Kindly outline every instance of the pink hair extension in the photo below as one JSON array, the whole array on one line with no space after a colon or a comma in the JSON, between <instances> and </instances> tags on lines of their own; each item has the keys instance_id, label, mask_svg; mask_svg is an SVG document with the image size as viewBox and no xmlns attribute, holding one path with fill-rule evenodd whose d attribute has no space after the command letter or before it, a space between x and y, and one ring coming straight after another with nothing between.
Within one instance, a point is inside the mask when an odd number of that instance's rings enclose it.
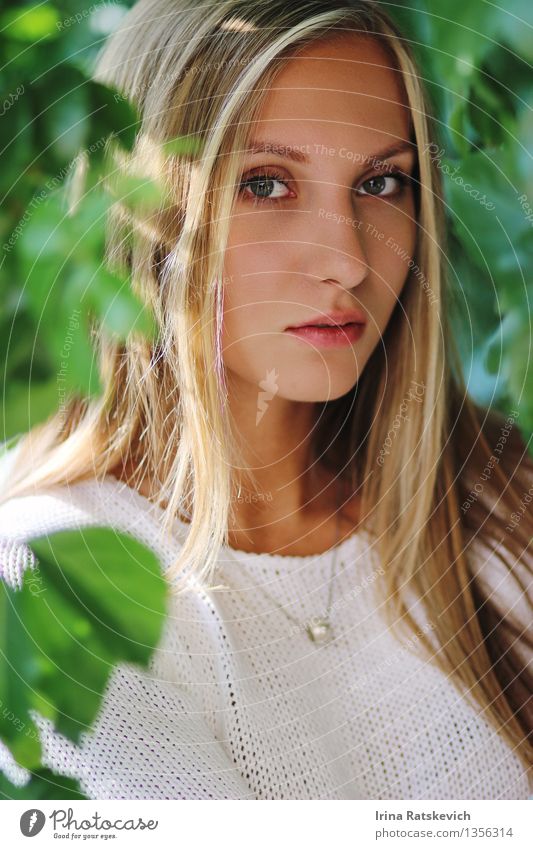
<instances>
[{"instance_id":1,"label":"pink hair extension","mask_svg":"<svg viewBox=\"0 0 533 849\"><path fill-rule=\"evenodd\" d=\"M217 305L216 314L216 329L215 352L215 369L217 376L219 386L221 390L220 402L223 409L228 390L222 355L222 330L223 316L224 294L224 286L223 281L219 278L216 282Z\"/></svg>"}]
</instances>

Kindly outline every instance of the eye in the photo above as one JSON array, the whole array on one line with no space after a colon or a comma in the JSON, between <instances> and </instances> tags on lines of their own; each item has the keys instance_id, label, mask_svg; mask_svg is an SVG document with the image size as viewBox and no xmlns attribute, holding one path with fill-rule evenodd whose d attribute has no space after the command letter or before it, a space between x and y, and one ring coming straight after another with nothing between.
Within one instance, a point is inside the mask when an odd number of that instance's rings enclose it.
<instances>
[{"instance_id":1,"label":"eye","mask_svg":"<svg viewBox=\"0 0 533 849\"><path fill-rule=\"evenodd\" d=\"M283 175L275 172L264 169L259 172L249 174L239 183L239 194L247 198L251 198L255 202L267 200L275 200L294 196L287 184L287 181L283 179Z\"/></svg>"},{"instance_id":2,"label":"eye","mask_svg":"<svg viewBox=\"0 0 533 849\"><path fill-rule=\"evenodd\" d=\"M404 189L410 181L410 177L402 172L395 172L387 175L379 174L372 177L363 182L361 185L365 190L361 192L360 188L355 192L363 196L366 195L381 197L393 195L401 195Z\"/></svg>"}]
</instances>

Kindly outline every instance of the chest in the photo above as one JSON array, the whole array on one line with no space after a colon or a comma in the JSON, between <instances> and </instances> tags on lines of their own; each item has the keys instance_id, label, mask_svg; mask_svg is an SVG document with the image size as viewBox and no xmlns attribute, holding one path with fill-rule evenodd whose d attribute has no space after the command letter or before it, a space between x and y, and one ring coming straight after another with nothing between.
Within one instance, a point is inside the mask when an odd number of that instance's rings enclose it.
<instances>
[{"instance_id":1,"label":"chest","mask_svg":"<svg viewBox=\"0 0 533 849\"><path fill-rule=\"evenodd\" d=\"M257 798L280 799L358 799L527 798L529 791L521 764L503 740L413 640L403 643L387 627L374 592L367 588L355 593L341 583L340 596L348 600L333 611L334 641L318 647L293 620L304 622L321 610L325 587L296 599L285 611L253 594L237 593L220 597L215 604L216 631L212 631L217 686L210 690L206 707L212 718L213 730Z\"/></svg>"}]
</instances>

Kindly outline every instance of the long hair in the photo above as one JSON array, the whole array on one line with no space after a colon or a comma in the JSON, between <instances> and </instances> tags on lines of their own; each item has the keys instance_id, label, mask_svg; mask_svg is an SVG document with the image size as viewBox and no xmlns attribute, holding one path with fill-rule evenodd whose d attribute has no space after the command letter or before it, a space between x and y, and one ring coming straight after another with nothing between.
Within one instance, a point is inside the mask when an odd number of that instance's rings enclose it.
<instances>
[{"instance_id":1,"label":"long hair","mask_svg":"<svg viewBox=\"0 0 533 849\"><path fill-rule=\"evenodd\" d=\"M127 13L99 56L94 78L112 86L137 106L142 121L132 153L117 158L117 168L156 179L165 188L167 200L146 219L117 201L109 213L105 262L129 272L132 287L157 318L158 336L153 342L133 333L120 343L98 326L94 341L103 391L97 399L73 394L63 410L22 437L17 467L4 498L106 474L117 468L133 468L132 486L140 486L145 478L156 483L164 531L171 532L177 517L187 517L188 534L168 575L177 593L185 590L185 574L205 584L212 581L221 544L226 544L237 486L255 481L244 466L230 417L220 353L224 253L242 152L273 76L301 48L317 40L356 32L380 40L402 76L418 153L416 257L406 262L406 282L386 329L355 387L341 398L316 404L317 427L313 429L311 448L361 499L361 514L383 568L382 587L391 628L416 628L409 600L421 599L435 642L425 632L420 639L441 668L518 753L529 775L533 759L531 694L533 681L520 650L532 651L533 639L514 619L514 607L503 616L496 596L482 579L486 557L502 566L523 601L531 573L531 518L520 507L533 467L513 421L475 404L467 395L449 324L451 299L445 276L445 209L439 171L429 153L439 133L409 45L378 3L365 0L224 0L203 5L189 0L141 0ZM201 140L201 150L174 152L167 144L176 139Z\"/></svg>"}]
</instances>

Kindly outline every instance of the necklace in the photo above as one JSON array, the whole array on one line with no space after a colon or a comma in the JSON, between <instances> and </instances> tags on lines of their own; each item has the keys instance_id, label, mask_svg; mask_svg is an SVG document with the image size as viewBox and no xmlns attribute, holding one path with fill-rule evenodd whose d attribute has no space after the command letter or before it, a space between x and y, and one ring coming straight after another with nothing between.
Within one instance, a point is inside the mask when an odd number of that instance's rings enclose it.
<instances>
[{"instance_id":1,"label":"necklace","mask_svg":"<svg viewBox=\"0 0 533 849\"><path fill-rule=\"evenodd\" d=\"M336 563L338 558L340 531L340 496L339 498L340 489L337 485L336 537L336 541L332 549L330 576L328 590L328 603L324 614L322 615L313 617L309 620L302 622L287 611L283 606L279 605L267 591L261 588L262 593L280 610L283 612L288 619L298 626L298 630L304 630L307 635L312 642L317 645L323 645L331 642L334 638L334 634L329 616L332 606L333 585L336 577Z\"/></svg>"}]
</instances>

